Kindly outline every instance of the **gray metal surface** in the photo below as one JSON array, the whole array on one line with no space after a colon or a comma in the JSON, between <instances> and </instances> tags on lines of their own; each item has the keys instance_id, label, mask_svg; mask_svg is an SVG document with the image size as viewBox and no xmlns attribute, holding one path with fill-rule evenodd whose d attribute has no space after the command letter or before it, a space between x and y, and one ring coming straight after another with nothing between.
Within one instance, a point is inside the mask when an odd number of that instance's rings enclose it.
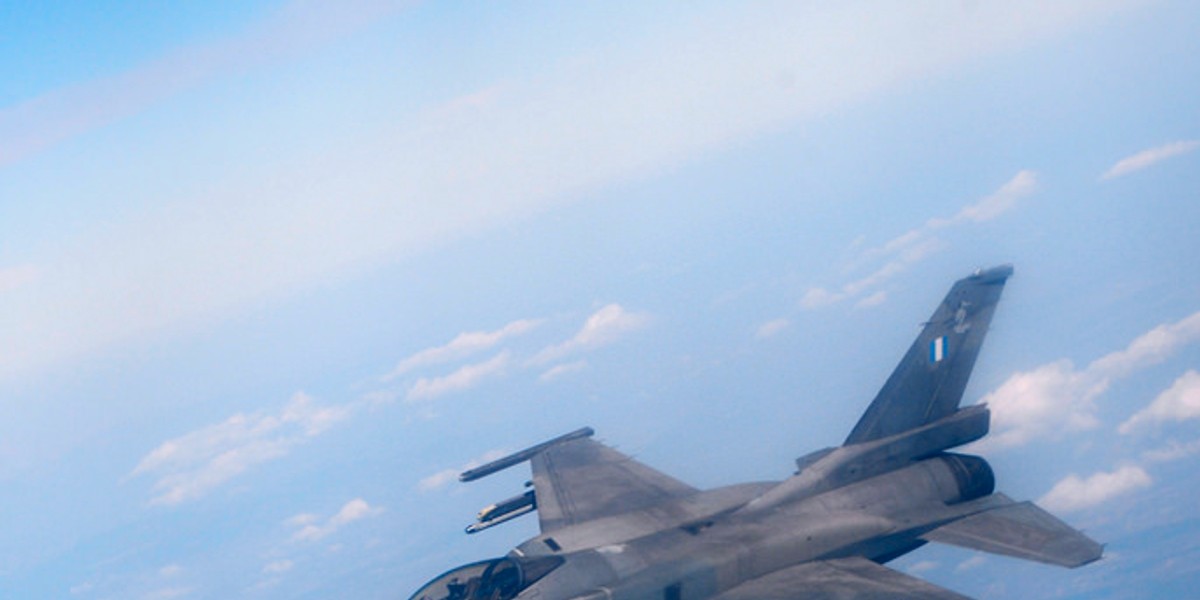
<instances>
[{"instance_id":1,"label":"gray metal surface","mask_svg":"<svg viewBox=\"0 0 1200 600\"><path fill-rule=\"evenodd\" d=\"M916 598L961 599L965 597L885 567L884 563L932 541L1070 567L1099 559L1103 547L1036 506L995 493L994 473L983 458L947 451L987 435L989 414L985 406L958 407L1011 266L983 270L956 282L842 446L813 452L797 460L797 474L781 482L747 483L702 492L591 439L589 427L534 446L463 474L465 482L529 460L533 490L486 507L468 531L485 529L535 509L542 533L518 545L505 557L466 565L439 576L413 595L413 600L744 600Z\"/></svg>"},{"instance_id":2,"label":"gray metal surface","mask_svg":"<svg viewBox=\"0 0 1200 600\"><path fill-rule=\"evenodd\" d=\"M715 600L884 600L897 599L928 600L970 600L966 597L893 570L863 558L855 557L811 562L784 569L741 585L717 596Z\"/></svg>"}]
</instances>

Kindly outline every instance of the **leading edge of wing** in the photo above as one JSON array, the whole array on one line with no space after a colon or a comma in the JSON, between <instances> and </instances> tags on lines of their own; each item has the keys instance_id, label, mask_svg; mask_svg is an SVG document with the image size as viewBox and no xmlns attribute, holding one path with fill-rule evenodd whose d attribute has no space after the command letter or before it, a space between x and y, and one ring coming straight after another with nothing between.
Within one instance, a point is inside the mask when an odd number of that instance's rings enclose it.
<instances>
[{"instance_id":1,"label":"leading edge of wing","mask_svg":"<svg viewBox=\"0 0 1200 600\"><path fill-rule=\"evenodd\" d=\"M777 571L741 584L717 596L712 600L877 600L894 599L971 600L970 598L914 577L904 574L861 557L852 557L805 563Z\"/></svg>"}]
</instances>

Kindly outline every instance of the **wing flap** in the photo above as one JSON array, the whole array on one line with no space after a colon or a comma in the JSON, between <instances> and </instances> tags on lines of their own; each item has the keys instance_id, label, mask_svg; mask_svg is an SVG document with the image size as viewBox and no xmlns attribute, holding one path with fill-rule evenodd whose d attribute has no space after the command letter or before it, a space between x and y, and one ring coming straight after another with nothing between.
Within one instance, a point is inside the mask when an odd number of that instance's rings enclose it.
<instances>
[{"instance_id":1,"label":"wing flap","mask_svg":"<svg viewBox=\"0 0 1200 600\"><path fill-rule=\"evenodd\" d=\"M970 600L970 598L883 566L861 557L853 557L806 563L778 571L744 583L717 596L714 600L876 600L895 599Z\"/></svg>"},{"instance_id":2,"label":"wing flap","mask_svg":"<svg viewBox=\"0 0 1200 600\"><path fill-rule=\"evenodd\" d=\"M923 535L924 539L997 554L1073 568L1095 561L1102 556L1104 547L1031 502L1014 503L1010 503L948 524Z\"/></svg>"},{"instance_id":3,"label":"wing flap","mask_svg":"<svg viewBox=\"0 0 1200 600\"><path fill-rule=\"evenodd\" d=\"M648 508L667 501L697 493L696 489L649 467L601 443L585 438L556 444L534 455L531 460L541 531L545 533L573 524Z\"/></svg>"}]
</instances>

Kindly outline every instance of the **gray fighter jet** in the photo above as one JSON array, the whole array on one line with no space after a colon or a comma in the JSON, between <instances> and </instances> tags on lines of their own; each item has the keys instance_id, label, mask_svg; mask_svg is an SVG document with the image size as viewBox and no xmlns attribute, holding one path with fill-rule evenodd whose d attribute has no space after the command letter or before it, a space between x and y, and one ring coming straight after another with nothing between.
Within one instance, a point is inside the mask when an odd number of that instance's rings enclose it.
<instances>
[{"instance_id":1,"label":"gray fighter jet","mask_svg":"<svg viewBox=\"0 0 1200 600\"><path fill-rule=\"evenodd\" d=\"M500 558L463 565L436 578L414 594L412 600L633 600L765 600L879 598L966 598L882 565L931 541L1069 567L1087 564L1102 557L1102 546L1030 502L1016 502L995 490L993 472L984 458L947 451L985 436L990 425L986 406L958 407L1011 266L979 271L955 283L841 447L819 450L797 460L796 474L781 482L751 483L700 491L591 439L592 429L584 428L461 474L461 481L471 481L529 460L533 475L527 492L483 509L469 534L537 510L541 532Z\"/></svg>"}]
</instances>

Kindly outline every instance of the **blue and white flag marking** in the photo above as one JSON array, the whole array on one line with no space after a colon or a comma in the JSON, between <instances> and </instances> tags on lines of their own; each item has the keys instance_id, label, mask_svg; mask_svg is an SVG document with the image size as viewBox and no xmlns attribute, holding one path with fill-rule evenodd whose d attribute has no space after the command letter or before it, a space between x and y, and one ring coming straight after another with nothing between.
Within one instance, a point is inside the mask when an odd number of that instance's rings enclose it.
<instances>
[{"instance_id":1,"label":"blue and white flag marking","mask_svg":"<svg viewBox=\"0 0 1200 600\"><path fill-rule=\"evenodd\" d=\"M940 362L944 359L947 352L947 340L946 336L942 336L933 340L930 345L930 361L934 363Z\"/></svg>"}]
</instances>

